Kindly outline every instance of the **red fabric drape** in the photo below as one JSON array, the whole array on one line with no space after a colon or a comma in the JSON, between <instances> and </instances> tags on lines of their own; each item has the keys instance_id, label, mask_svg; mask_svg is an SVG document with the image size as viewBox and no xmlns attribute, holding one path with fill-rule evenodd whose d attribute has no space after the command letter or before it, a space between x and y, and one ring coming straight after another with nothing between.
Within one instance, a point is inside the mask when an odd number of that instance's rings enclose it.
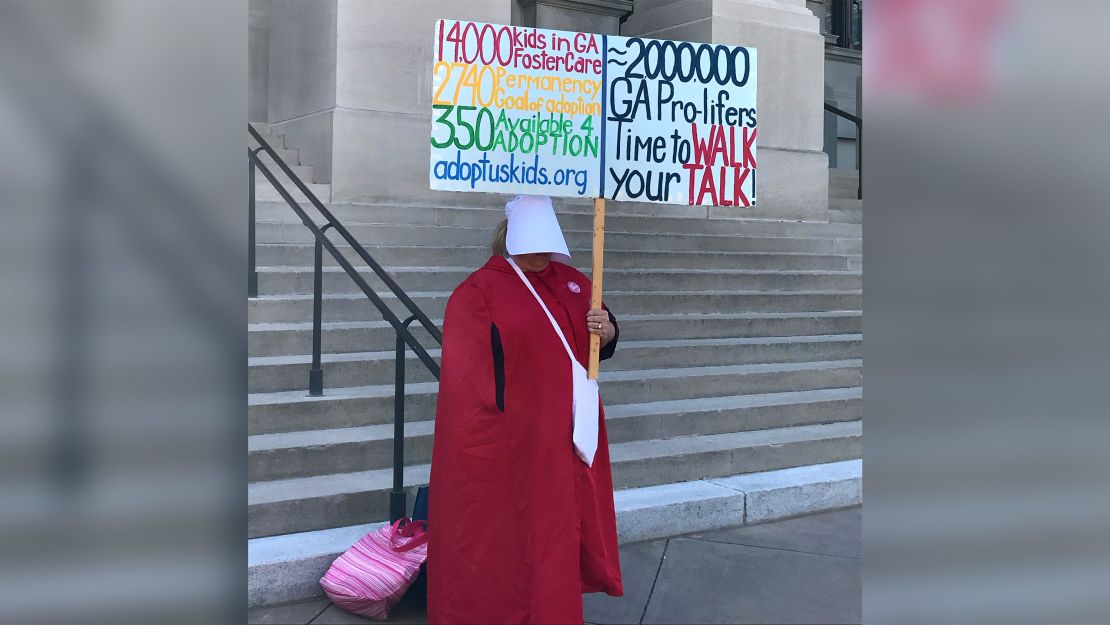
<instances>
[{"instance_id":1,"label":"red fabric drape","mask_svg":"<svg viewBox=\"0 0 1110 625\"><path fill-rule=\"evenodd\" d=\"M494 257L457 287L447 306L429 496L428 623L582 623L582 592L601 592L622 596L610 463L603 411L599 428L599 448L591 468L576 457L571 440L571 370L566 353L542 310L504 258ZM526 274L563 330L580 363L587 364L589 340L584 318L589 308L590 280L573 268L553 261L546 270ZM491 334L500 336L503 356L503 411L499 406Z\"/></svg>"}]
</instances>

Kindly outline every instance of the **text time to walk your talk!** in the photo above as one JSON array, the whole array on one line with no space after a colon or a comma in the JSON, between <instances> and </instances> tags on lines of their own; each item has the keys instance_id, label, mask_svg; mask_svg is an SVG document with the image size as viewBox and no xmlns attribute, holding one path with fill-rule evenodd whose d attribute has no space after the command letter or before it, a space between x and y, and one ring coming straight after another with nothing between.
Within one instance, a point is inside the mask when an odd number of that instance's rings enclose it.
<instances>
[{"instance_id":1,"label":"text time to walk your talk!","mask_svg":"<svg viewBox=\"0 0 1110 625\"><path fill-rule=\"evenodd\" d=\"M700 204L708 199L712 205L750 207L755 197L749 198L744 189L749 177L755 178L756 166L754 150L757 130L753 128L730 126L712 125L700 132L696 123L690 125L690 136L684 137L676 130L668 137L659 136L646 138L634 137L629 130L617 144L617 157L642 162L679 163L686 173L687 204ZM682 174L671 171L628 168L621 171L609 166L607 174L616 186L614 193L623 193L634 199L644 196L653 201L668 201L672 196L672 185L682 185Z\"/></svg>"},{"instance_id":2,"label":"text time to walk your talk!","mask_svg":"<svg viewBox=\"0 0 1110 625\"><path fill-rule=\"evenodd\" d=\"M756 108L728 105L729 92L719 89L715 101L710 102L709 89L703 89L701 102L677 99L669 82L659 82L655 99L648 96L648 83L643 82L631 98L631 82L618 77L611 92L608 122L616 127L616 159L624 161L680 165L685 172L644 169L607 167L607 174L616 194L623 194L632 199L644 198L653 201L669 201L675 189L685 187L688 204L701 204L705 201L721 206L751 206L754 200L745 190L750 175L753 189L756 170L755 145L757 134ZM636 119L684 122L690 125L682 132L677 128L665 136L638 135L631 130ZM629 86L622 97L615 85L624 80Z\"/></svg>"}]
</instances>

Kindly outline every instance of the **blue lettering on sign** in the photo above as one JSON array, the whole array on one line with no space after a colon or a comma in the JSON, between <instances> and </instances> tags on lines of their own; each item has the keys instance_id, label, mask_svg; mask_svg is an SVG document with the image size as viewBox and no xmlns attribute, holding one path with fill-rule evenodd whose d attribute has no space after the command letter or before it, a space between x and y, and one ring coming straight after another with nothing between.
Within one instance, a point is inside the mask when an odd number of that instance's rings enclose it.
<instances>
[{"instance_id":1,"label":"blue lettering on sign","mask_svg":"<svg viewBox=\"0 0 1110 625\"><path fill-rule=\"evenodd\" d=\"M433 174L436 179L467 182L472 190L481 182L540 185L547 185L553 183L557 185L575 185L579 195L586 194L590 175L588 170L569 168L560 168L550 172L547 167L541 165L539 155L535 156L530 160L517 159L515 154L510 154L509 162L499 165L492 164L487 152L483 152L480 160L473 162L463 159L462 151L456 150L454 160L438 160L433 166Z\"/></svg>"}]
</instances>

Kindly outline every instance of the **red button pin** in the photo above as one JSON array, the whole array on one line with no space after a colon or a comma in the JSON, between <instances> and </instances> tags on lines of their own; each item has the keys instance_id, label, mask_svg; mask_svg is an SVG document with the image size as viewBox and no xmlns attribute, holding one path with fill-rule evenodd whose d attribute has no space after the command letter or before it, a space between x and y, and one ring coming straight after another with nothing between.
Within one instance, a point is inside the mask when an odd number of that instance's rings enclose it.
<instances>
[{"instance_id":1,"label":"red button pin","mask_svg":"<svg viewBox=\"0 0 1110 625\"><path fill-rule=\"evenodd\" d=\"M573 293L577 294L581 292L581 287L575 282L571 281L567 283L567 288Z\"/></svg>"}]
</instances>

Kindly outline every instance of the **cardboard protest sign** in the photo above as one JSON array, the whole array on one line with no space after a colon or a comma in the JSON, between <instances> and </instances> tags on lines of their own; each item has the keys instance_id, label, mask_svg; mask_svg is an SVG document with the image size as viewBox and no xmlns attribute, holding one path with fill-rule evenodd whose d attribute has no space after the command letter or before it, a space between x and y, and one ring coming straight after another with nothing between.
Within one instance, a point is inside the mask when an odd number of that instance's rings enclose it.
<instances>
[{"instance_id":1,"label":"cardboard protest sign","mask_svg":"<svg viewBox=\"0 0 1110 625\"><path fill-rule=\"evenodd\" d=\"M756 52L753 48L621 37L607 37L607 80L605 149L603 159L602 196L609 199L699 205L752 206L756 198Z\"/></svg>"},{"instance_id":2,"label":"cardboard protest sign","mask_svg":"<svg viewBox=\"0 0 1110 625\"><path fill-rule=\"evenodd\" d=\"M444 20L436 24L433 69L430 181L431 189L599 198L679 204L751 206L756 202L756 52L753 48L668 41Z\"/></svg>"},{"instance_id":3,"label":"cardboard protest sign","mask_svg":"<svg viewBox=\"0 0 1110 625\"><path fill-rule=\"evenodd\" d=\"M436 24L433 65L430 182L431 189L595 198L591 308L601 308L605 199L697 205L752 206L756 198L756 51L750 48L601 35L440 19ZM590 335L589 378L597 379L600 348L599 336Z\"/></svg>"},{"instance_id":4,"label":"cardboard protest sign","mask_svg":"<svg viewBox=\"0 0 1110 625\"><path fill-rule=\"evenodd\" d=\"M601 35L445 20L436 24L433 68L431 158L430 180L432 189L560 196L598 197L599 189L604 64Z\"/></svg>"}]
</instances>

